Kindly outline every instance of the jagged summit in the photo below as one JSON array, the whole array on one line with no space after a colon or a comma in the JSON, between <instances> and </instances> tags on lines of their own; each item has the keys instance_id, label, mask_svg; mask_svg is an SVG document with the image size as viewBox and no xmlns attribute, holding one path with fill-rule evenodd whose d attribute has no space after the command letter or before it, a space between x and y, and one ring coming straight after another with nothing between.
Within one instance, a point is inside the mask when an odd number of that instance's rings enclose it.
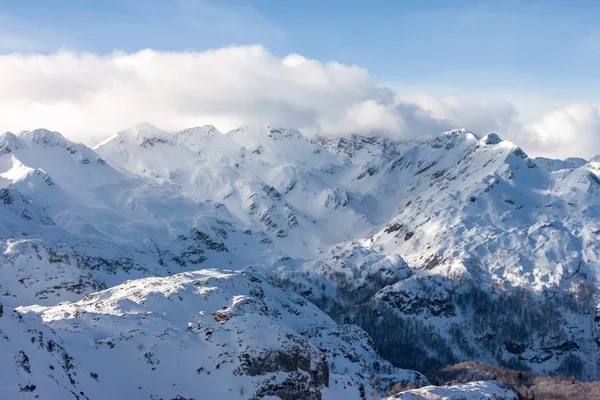
<instances>
[{"instance_id":1,"label":"jagged summit","mask_svg":"<svg viewBox=\"0 0 600 400\"><path fill-rule=\"evenodd\" d=\"M486 145L494 145L498 144L503 141L496 133L491 133L487 135L480 139L479 143Z\"/></svg>"},{"instance_id":2,"label":"jagged summit","mask_svg":"<svg viewBox=\"0 0 600 400\"><path fill-rule=\"evenodd\" d=\"M434 139L429 140L431 147L436 148L444 148L448 150L452 149L458 146L465 145L470 145L475 143L480 139L475 134L465 129L454 129L456 130L447 131L442 133L438 136L433 138Z\"/></svg>"},{"instance_id":3,"label":"jagged summit","mask_svg":"<svg viewBox=\"0 0 600 400\"><path fill-rule=\"evenodd\" d=\"M304 139L304 136L298 130L294 129L280 127L276 127L268 125L246 125L232 130L227 133L228 136L237 137L242 136L250 137L265 136L274 140L295 139Z\"/></svg>"},{"instance_id":4,"label":"jagged summit","mask_svg":"<svg viewBox=\"0 0 600 400\"><path fill-rule=\"evenodd\" d=\"M442 132L439 136L446 137L453 137L470 138L474 138L478 140L479 138L476 134L464 128L457 128L459 129L455 129L448 131Z\"/></svg>"}]
</instances>

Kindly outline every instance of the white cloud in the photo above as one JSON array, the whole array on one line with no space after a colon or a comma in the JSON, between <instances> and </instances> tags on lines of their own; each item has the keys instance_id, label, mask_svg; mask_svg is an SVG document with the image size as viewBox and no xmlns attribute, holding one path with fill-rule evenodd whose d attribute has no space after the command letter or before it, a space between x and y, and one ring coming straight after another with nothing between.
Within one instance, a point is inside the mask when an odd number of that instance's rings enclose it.
<instances>
[{"instance_id":1,"label":"white cloud","mask_svg":"<svg viewBox=\"0 0 600 400\"><path fill-rule=\"evenodd\" d=\"M493 131L524 146L527 151L540 154L589 156L598 135L598 110L587 106L573 106L545 115L538 123L524 124L518 120L518 112L511 104L500 101L480 101L422 95L400 97L395 91L379 84L365 69L333 62L325 63L295 54L282 58L275 56L260 46L240 46L200 52L163 52L148 50L132 53L115 53L103 56L94 54L63 51L48 55L32 54L0 55L0 129L13 131L43 127L60 131L70 138L89 144L98 142L116 131L143 121L149 121L166 130L175 130L202 124L214 124L223 131L247 123L282 125L301 128L306 132L347 133L352 132L383 132L402 138L430 136L451 128L464 127L483 134Z\"/></svg>"},{"instance_id":2,"label":"white cloud","mask_svg":"<svg viewBox=\"0 0 600 400\"><path fill-rule=\"evenodd\" d=\"M345 132L358 131L414 132L422 134L434 134L445 125L421 110L396 104L393 91L382 87L362 68L335 63L324 63L294 54L280 59L259 46L243 46L200 52L162 52L147 50L129 54L115 53L105 56L64 51L49 55L25 55L17 54L0 56L0 85L2 89L0 127L17 130L42 126L62 131L69 136L87 142L96 141L113 132L144 120L149 120L166 129L178 129L197 124L212 123L225 130L247 123L272 124L298 127L313 131Z\"/></svg>"},{"instance_id":3,"label":"white cloud","mask_svg":"<svg viewBox=\"0 0 600 400\"><path fill-rule=\"evenodd\" d=\"M578 104L573 104L547 113L538 121L527 125L521 136L523 140L540 153L550 157L563 157L567 155L574 155L589 158L600 153L600 110L590 105Z\"/></svg>"},{"instance_id":4,"label":"white cloud","mask_svg":"<svg viewBox=\"0 0 600 400\"><path fill-rule=\"evenodd\" d=\"M501 133L512 132L521 125L518 121L518 113L514 106L504 101L495 100L472 100L450 96L443 96L435 97L424 93L405 97L405 100L416 104L429 111L438 118L443 118L451 121L458 126L465 127L472 131L485 134L492 132Z\"/></svg>"},{"instance_id":5,"label":"white cloud","mask_svg":"<svg viewBox=\"0 0 600 400\"><path fill-rule=\"evenodd\" d=\"M326 132L333 132L339 134L344 134L360 132L382 132L391 136L403 139L415 138L431 136L454 127L449 120L439 119L431 113L417 105L409 103L395 101L391 102L381 102L372 99L353 104L346 108L343 114L336 118L329 118L325 116L319 119L319 130Z\"/></svg>"},{"instance_id":6,"label":"white cloud","mask_svg":"<svg viewBox=\"0 0 600 400\"><path fill-rule=\"evenodd\" d=\"M521 121L519 111L511 104L505 101L471 100L449 96L440 96L436 97L425 94L418 94L404 97L404 101L410 101L429 111L434 117L446 119L458 126L465 127L479 134L495 132L505 139L510 140L521 146L532 155L559 158L574 156L588 158L600 153L600 111L593 106L575 103L553 109L544 113L533 122Z\"/></svg>"}]
</instances>

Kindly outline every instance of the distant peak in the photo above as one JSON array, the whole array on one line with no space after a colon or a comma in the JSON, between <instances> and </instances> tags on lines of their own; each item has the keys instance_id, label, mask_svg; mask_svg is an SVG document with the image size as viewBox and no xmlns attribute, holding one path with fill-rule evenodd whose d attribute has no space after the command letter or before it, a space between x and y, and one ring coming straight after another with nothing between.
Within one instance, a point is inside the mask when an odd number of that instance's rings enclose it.
<instances>
[{"instance_id":1,"label":"distant peak","mask_svg":"<svg viewBox=\"0 0 600 400\"><path fill-rule=\"evenodd\" d=\"M491 133L487 135L480 140L483 143L487 145L493 145L498 144L503 141L502 140L496 133Z\"/></svg>"},{"instance_id":2,"label":"distant peak","mask_svg":"<svg viewBox=\"0 0 600 400\"><path fill-rule=\"evenodd\" d=\"M320 134L311 138L311 142L321 145L330 151L337 154L343 153L350 158L354 158L360 151L365 151L369 154L380 154L389 157L395 157L399 155L398 142L384 135L379 136L375 135L359 134L354 133L349 135L341 136L329 134Z\"/></svg>"},{"instance_id":3,"label":"distant peak","mask_svg":"<svg viewBox=\"0 0 600 400\"><path fill-rule=\"evenodd\" d=\"M589 170L598 171L600 172L600 154L591 158L587 164Z\"/></svg>"},{"instance_id":4,"label":"distant peak","mask_svg":"<svg viewBox=\"0 0 600 400\"><path fill-rule=\"evenodd\" d=\"M136 125L132 128L140 132L154 132L154 131L158 132L162 132L160 129L153 125L148 122L143 122L141 123Z\"/></svg>"},{"instance_id":5,"label":"distant peak","mask_svg":"<svg viewBox=\"0 0 600 400\"><path fill-rule=\"evenodd\" d=\"M37 145L48 146L62 146L67 145L74 144L63 136L61 133L41 128L30 131L22 131L16 136Z\"/></svg>"},{"instance_id":6,"label":"distant peak","mask_svg":"<svg viewBox=\"0 0 600 400\"><path fill-rule=\"evenodd\" d=\"M0 140L16 140L19 138L15 134L9 131L7 131L1 134L0 135Z\"/></svg>"},{"instance_id":7,"label":"distant peak","mask_svg":"<svg viewBox=\"0 0 600 400\"><path fill-rule=\"evenodd\" d=\"M478 139L480 138L472 132L468 130L463 128L458 128L460 129L455 129L448 131L442 132L439 137L472 137Z\"/></svg>"},{"instance_id":8,"label":"distant peak","mask_svg":"<svg viewBox=\"0 0 600 400\"><path fill-rule=\"evenodd\" d=\"M467 141L478 141L479 137L470 131L466 129L456 129L448 131L442 133L438 136L429 141L430 145L434 148L445 148L447 151L457 146L459 143Z\"/></svg>"},{"instance_id":9,"label":"distant peak","mask_svg":"<svg viewBox=\"0 0 600 400\"><path fill-rule=\"evenodd\" d=\"M199 128L208 131L218 131L218 130L214 125L210 125L210 124L208 125L203 125L197 128Z\"/></svg>"},{"instance_id":10,"label":"distant peak","mask_svg":"<svg viewBox=\"0 0 600 400\"><path fill-rule=\"evenodd\" d=\"M495 133L490 133L479 140L476 145L475 148L480 148L480 147L496 145L504 141Z\"/></svg>"},{"instance_id":11,"label":"distant peak","mask_svg":"<svg viewBox=\"0 0 600 400\"><path fill-rule=\"evenodd\" d=\"M136 142L141 147L152 147L157 144L163 143L172 144L170 136L165 132L147 122L143 122L131 128L118 132L115 138L117 138L119 143L128 142ZM113 140L110 137L109 140L102 143L105 144Z\"/></svg>"},{"instance_id":12,"label":"distant peak","mask_svg":"<svg viewBox=\"0 0 600 400\"><path fill-rule=\"evenodd\" d=\"M199 126L185 129L181 131L176 133L175 135L182 135L190 137L196 135L208 136L211 137L217 134L222 134L215 126L211 125L202 125L204 126Z\"/></svg>"},{"instance_id":13,"label":"distant peak","mask_svg":"<svg viewBox=\"0 0 600 400\"><path fill-rule=\"evenodd\" d=\"M267 126L267 135L275 139L300 138L305 138L299 131L295 129L281 128L277 127Z\"/></svg>"},{"instance_id":14,"label":"distant peak","mask_svg":"<svg viewBox=\"0 0 600 400\"><path fill-rule=\"evenodd\" d=\"M122 137L133 136L145 136L143 137L152 136L158 136L166 134L166 133L153 125L147 122L143 122L130 128L118 132L118 135Z\"/></svg>"},{"instance_id":15,"label":"distant peak","mask_svg":"<svg viewBox=\"0 0 600 400\"><path fill-rule=\"evenodd\" d=\"M204 125L196 128L210 134L222 133L214 126L212 125Z\"/></svg>"},{"instance_id":16,"label":"distant peak","mask_svg":"<svg viewBox=\"0 0 600 400\"><path fill-rule=\"evenodd\" d=\"M52 131L43 128L39 128L31 131L26 130L19 133L19 136L23 137L32 138L53 137L57 137L63 139L65 139L63 135L58 132Z\"/></svg>"},{"instance_id":17,"label":"distant peak","mask_svg":"<svg viewBox=\"0 0 600 400\"><path fill-rule=\"evenodd\" d=\"M0 155L10 153L15 150L21 148L21 142L17 136L11 132L6 132L0 135Z\"/></svg>"},{"instance_id":18,"label":"distant peak","mask_svg":"<svg viewBox=\"0 0 600 400\"><path fill-rule=\"evenodd\" d=\"M183 145L195 151L204 152L211 142L217 141L219 146L223 148L228 148L227 142L233 143L229 138L212 125L205 125L186 129L175 133L174 132L173 137L175 142Z\"/></svg>"},{"instance_id":19,"label":"distant peak","mask_svg":"<svg viewBox=\"0 0 600 400\"><path fill-rule=\"evenodd\" d=\"M301 132L295 129L271 126L272 125L246 125L226 133L230 136L246 135L259 136L265 136L277 140L297 138L304 138Z\"/></svg>"}]
</instances>

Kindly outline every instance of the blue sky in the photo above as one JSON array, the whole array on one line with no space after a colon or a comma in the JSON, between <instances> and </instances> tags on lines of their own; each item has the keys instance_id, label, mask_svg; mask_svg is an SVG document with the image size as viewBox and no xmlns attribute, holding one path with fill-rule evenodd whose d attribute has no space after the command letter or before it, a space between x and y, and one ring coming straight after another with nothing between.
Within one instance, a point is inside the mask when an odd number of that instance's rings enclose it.
<instances>
[{"instance_id":1,"label":"blue sky","mask_svg":"<svg viewBox=\"0 0 600 400\"><path fill-rule=\"evenodd\" d=\"M129 54L145 49L175 53L184 51L202 53L209 49L257 44L280 60L292 52L323 63L331 61L363 67L377 84L389 88L404 101L415 101L441 118L457 118L452 122L472 124L481 129L525 130L552 111L577 103L586 106L566 111L557 125L552 118L540 124L539 140L555 144L558 133L548 131L552 125L567 126L574 132L584 128L591 135L600 136L599 90L600 38L600 0L506 0L502 1L448 0L380 0L376 1L356 0L255 0L251 1L233 0L0 0L0 55L20 54L50 56L61 50L77 54L107 55L117 51ZM30 57L25 62L29 67L40 60ZM478 110L483 115L467 114L469 108ZM440 103L437 99L452 96Z\"/></svg>"},{"instance_id":2,"label":"blue sky","mask_svg":"<svg viewBox=\"0 0 600 400\"><path fill-rule=\"evenodd\" d=\"M524 84L535 89L552 92L557 89L568 95L576 95L578 90L598 85L596 71L600 56L600 2L592 0L552 1L484 1L456 0L396 1L390 0L368 1L315 0L297 1L265 0L245 1L235 0L209 1L187 0L107 0L103 1L41 0L0 0L0 52L31 51L50 52L62 47L82 51L104 53L116 50L133 51L149 47L162 50L201 50L236 44L261 44L280 56L293 52L324 61L334 60L367 68L373 76L382 81L423 81L444 83L451 86L504 88Z\"/></svg>"}]
</instances>

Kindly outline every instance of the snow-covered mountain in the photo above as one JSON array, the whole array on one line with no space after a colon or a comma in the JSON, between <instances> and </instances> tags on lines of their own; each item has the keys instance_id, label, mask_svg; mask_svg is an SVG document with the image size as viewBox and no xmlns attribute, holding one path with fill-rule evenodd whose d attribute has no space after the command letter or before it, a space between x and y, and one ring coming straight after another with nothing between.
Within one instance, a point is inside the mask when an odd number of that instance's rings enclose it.
<instances>
[{"instance_id":1,"label":"snow-covered mountain","mask_svg":"<svg viewBox=\"0 0 600 400\"><path fill-rule=\"evenodd\" d=\"M337 324L315 306L301 297L275 288L253 274L227 271L203 270L161 278L148 278L129 281L110 289L88 295L78 302L64 302L51 307L33 306L17 308L23 316L15 325L23 331L8 337L23 335L26 342L32 340L19 355L28 362L19 364L3 378L22 383L20 387L36 385L42 393L58 392L68 399L70 392L83 393L90 398L193 398L200 393L206 398L261 398L271 396L309 399L328 398L359 398L359 389L376 395L395 382L416 383L427 381L420 374L395 368L372 349L368 335L357 326ZM53 352L57 336L68 350ZM64 380L47 381L46 373ZM369 380L376 375L380 378L376 385ZM51 328L52 334L45 332L43 328Z\"/></svg>"},{"instance_id":2,"label":"snow-covered mountain","mask_svg":"<svg viewBox=\"0 0 600 400\"><path fill-rule=\"evenodd\" d=\"M537 373L573 375L583 379L600 379L600 328L597 317L600 219L600 159L533 160L516 145L491 134L481 138L466 130L448 131L432 139L402 142L383 137L363 136L305 138L298 130L248 125L225 134L208 125L168 134L147 123L122 131L91 149L46 130L0 135L0 344L0 382L14 398L181 398L268 398L385 398L394 384L424 386L428 381L417 372L468 359L531 370ZM505 388L481 383L447 390L419 389L432 399L449 393L499 393ZM408 390L395 398L414 398Z\"/></svg>"}]
</instances>

